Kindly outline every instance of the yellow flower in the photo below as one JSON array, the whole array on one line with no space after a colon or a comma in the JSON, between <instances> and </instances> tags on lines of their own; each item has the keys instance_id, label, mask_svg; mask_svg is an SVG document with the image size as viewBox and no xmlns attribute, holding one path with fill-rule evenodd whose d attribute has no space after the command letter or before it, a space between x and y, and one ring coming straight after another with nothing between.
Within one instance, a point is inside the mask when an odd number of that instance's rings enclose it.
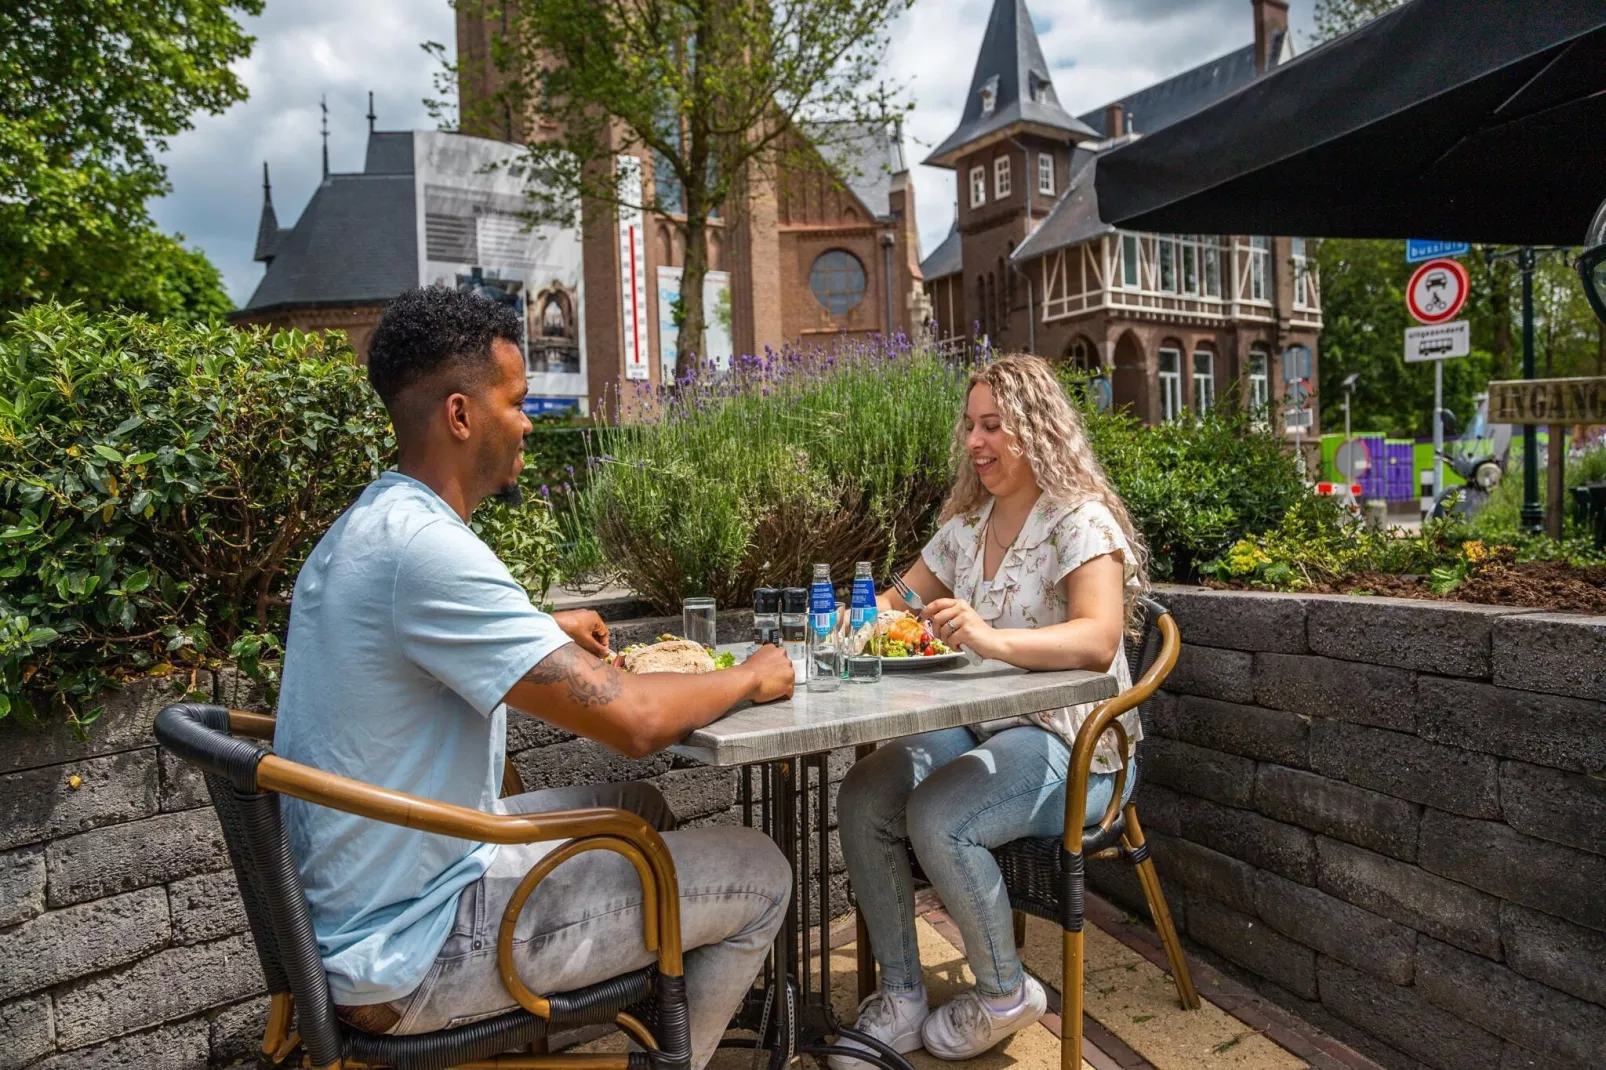
<instances>
[{"instance_id":1,"label":"yellow flower","mask_svg":"<svg viewBox=\"0 0 1606 1070\"><path fill-rule=\"evenodd\" d=\"M1481 540L1470 540L1462 545L1462 555L1470 563L1477 564L1485 561L1489 558L1489 553Z\"/></svg>"}]
</instances>

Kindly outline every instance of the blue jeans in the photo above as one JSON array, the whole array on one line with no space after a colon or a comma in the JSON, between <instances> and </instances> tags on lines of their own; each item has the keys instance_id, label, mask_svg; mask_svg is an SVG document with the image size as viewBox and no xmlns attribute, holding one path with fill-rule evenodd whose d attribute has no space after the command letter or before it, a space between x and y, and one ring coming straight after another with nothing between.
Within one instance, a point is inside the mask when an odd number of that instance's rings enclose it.
<instances>
[{"instance_id":1,"label":"blue jeans","mask_svg":"<svg viewBox=\"0 0 1606 1070\"><path fill-rule=\"evenodd\" d=\"M854 765L841 786L838 808L842 847L858 909L867 926L884 991L909 992L923 984L915 926L914 893L907 847L911 846L961 933L979 991L997 997L1016 991L1024 978L1014 939L1010 905L999 870L989 849L1022 837L1059 836L1063 833L1066 780L1071 751L1059 737L1039 727L1014 727L981 742L966 728L946 729L893 741ZM1089 779L1087 810L1089 825L1098 822L1113 793L1116 775L1094 773Z\"/></svg>"},{"instance_id":2,"label":"blue jeans","mask_svg":"<svg viewBox=\"0 0 1606 1070\"><path fill-rule=\"evenodd\" d=\"M500 800L504 813L527 813L602 806L631 810L662 831L678 876L686 984L689 998L693 1070L706 1065L762 965L785 918L793 878L785 855L759 830L711 826L673 832L674 816L661 794L650 784L626 783L538 791ZM643 946L641 884L631 864L617 853L593 850L565 862L536 887L518 920L512 951L518 973L536 994L570 991L647 966L656 957ZM486 874L463 891L452 930L420 988L390 1006L403 1016L393 1032L420 1033L455 1026L516 1008L500 979L496 958L498 930L504 909L527 871L550 845L502 845Z\"/></svg>"}]
</instances>

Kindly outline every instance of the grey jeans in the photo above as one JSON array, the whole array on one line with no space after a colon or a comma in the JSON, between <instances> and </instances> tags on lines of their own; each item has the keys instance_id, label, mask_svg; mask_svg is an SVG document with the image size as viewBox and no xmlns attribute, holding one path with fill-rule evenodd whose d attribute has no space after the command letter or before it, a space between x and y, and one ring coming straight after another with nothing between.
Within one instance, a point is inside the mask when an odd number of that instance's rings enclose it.
<instances>
[{"instance_id":1,"label":"grey jeans","mask_svg":"<svg viewBox=\"0 0 1606 1070\"><path fill-rule=\"evenodd\" d=\"M886 992L910 992L922 984L909 853L911 847L961 934L979 990L996 997L1018 990L1024 974L1014 941L1009 899L990 849L1025 836L1058 836L1063 830L1069 748L1055 735L1036 726L1009 728L981 742L966 728L945 729L892 741L853 765L841 786L838 802L842 848L858 909L865 921ZM1097 823L1113 794L1116 776L1096 773L1088 778L1087 823Z\"/></svg>"},{"instance_id":2,"label":"grey jeans","mask_svg":"<svg viewBox=\"0 0 1606 1070\"><path fill-rule=\"evenodd\" d=\"M674 817L662 795L649 784L633 783L544 790L503 799L501 809L514 814L587 807L615 807L635 811L663 832L678 875L694 1070L704 1067L760 969L784 919L791 890L791 870L783 853L759 830L715 826L673 832ZM525 906L515 930L514 954L520 977L539 994L573 990L644 967L655 960L642 941L642 897L639 879L629 861L614 852L592 851L565 862L539 884ZM452 931L419 989L391 1006L402 1015L395 1033L424 1033L513 1010L517 1005L499 980L496 936L506 904L541 852L519 845L503 845L481 880L463 890Z\"/></svg>"}]
</instances>

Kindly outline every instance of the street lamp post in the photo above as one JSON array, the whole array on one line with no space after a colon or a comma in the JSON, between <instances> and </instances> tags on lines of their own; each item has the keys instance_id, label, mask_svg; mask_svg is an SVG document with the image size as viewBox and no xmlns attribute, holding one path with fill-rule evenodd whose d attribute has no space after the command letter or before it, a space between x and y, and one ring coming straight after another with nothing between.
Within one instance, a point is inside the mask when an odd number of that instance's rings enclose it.
<instances>
[{"instance_id":1,"label":"street lamp post","mask_svg":"<svg viewBox=\"0 0 1606 1070\"><path fill-rule=\"evenodd\" d=\"M1523 529L1532 532L1540 531L1543 519L1543 512L1538 500L1537 425L1529 423L1523 427L1523 502L1520 516ZM1522 372L1524 380L1532 380L1535 376L1534 349L1533 278L1536 260L1535 248L1524 245L1518 252L1518 261L1522 282L1523 349Z\"/></svg>"}]
</instances>

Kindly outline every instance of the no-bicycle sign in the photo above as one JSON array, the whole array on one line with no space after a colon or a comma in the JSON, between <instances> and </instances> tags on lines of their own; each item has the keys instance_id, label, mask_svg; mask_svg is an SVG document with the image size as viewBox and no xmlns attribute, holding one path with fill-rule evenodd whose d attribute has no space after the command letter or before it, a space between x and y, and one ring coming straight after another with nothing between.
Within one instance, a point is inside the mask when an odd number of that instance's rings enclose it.
<instances>
[{"instance_id":1,"label":"no-bicycle sign","mask_svg":"<svg viewBox=\"0 0 1606 1070\"><path fill-rule=\"evenodd\" d=\"M1406 299L1409 311L1420 322L1431 325L1450 321L1461 310L1467 298L1470 287L1467 271L1458 261L1450 259L1438 259L1422 264L1412 275L1406 290Z\"/></svg>"}]
</instances>

